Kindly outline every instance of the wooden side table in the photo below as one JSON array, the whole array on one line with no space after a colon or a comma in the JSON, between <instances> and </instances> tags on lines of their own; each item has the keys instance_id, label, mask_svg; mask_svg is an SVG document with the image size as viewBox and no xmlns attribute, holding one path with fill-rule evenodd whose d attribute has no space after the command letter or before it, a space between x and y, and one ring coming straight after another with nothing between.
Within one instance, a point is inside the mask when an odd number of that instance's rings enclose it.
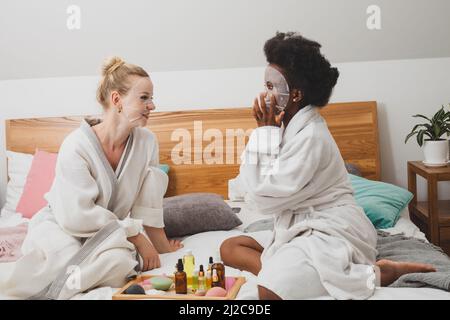
<instances>
[{"instance_id":1,"label":"wooden side table","mask_svg":"<svg viewBox=\"0 0 450 320\"><path fill-rule=\"evenodd\" d=\"M420 161L408 161L408 189L414 196L409 205L410 218L420 229L426 235L428 240L434 244L443 248L446 253L450 256L450 200L438 200L438 181L450 181L450 165L442 167L427 167ZM428 201L417 201L417 182L416 180L417 174L421 176L427 180L428 192Z\"/></svg>"}]
</instances>

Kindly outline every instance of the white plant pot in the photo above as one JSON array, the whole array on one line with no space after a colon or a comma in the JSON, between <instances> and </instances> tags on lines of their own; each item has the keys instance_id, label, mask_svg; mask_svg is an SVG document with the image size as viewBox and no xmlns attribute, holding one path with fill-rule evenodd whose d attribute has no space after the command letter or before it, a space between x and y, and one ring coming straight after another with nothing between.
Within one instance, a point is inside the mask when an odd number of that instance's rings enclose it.
<instances>
[{"instance_id":1,"label":"white plant pot","mask_svg":"<svg viewBox=\"0 0 450 320\"><path fill-rule=\"evenodd\" d=\"M424 142L423 148L425 159L423 162L425 165L434 166L439 166L446 165L449 160L449 144L448 140L440 140L436 141L426 140Z\"/></svg>"}]
</instances>

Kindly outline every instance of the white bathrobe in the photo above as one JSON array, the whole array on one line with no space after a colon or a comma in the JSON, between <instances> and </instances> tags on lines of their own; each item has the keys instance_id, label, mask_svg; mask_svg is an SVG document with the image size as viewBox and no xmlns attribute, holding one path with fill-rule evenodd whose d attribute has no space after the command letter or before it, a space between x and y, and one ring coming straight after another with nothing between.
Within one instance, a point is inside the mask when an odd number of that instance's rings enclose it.
<instances>
[{"instance_id":1,"label":"white bathrobe","mask_svg":"<svg viewBox=\"0 0 450 320\"><path fill-rule=\"evenodd\" d=\"M274 232L261 232L248 235L254 238L265 248L261 257L262 269L258 276L259 285L264 286L285 299L312 298L328 294L338 299L365 299L373 294L374 286L379 279L378 269L373 267L376 257L376 231L361 207L357 206L353 196L353 192L344 163L337 146L317 108L312 106L307 106L298 112L291 120L286 129L272 126L259 127L253 131L242 157L243 161L238 177L229 181L229 198L233 200L244 199L253 205L259 213L275 216Z\"/></svg>"},{"instance_id":2,"label":"white bathrobe","mask_svg":"<svg viewBox=\"0 0 450 320\"><path fill-rule=\"evenodd\" d=\"M126 239L143 231L142 225L160 228L164 226L162 205L169 178L159 167L159 156L157 139L148 129L134 128L129 137L118 167L114 172L105 155L89 120L84 120L81 125L64 140L59 152L56 166L55 179L50 191L45 196L48 204L30 220L29 231L22 247L23 257L16 262L12 274L6 279L0 279L0 289L4 294L20 298L47 299L66 299L76 294L98 286L110 286L117 287L123 285L127 277L137 273L134 269L139 267L134 245Z\"/></svg>"}]
</instances>

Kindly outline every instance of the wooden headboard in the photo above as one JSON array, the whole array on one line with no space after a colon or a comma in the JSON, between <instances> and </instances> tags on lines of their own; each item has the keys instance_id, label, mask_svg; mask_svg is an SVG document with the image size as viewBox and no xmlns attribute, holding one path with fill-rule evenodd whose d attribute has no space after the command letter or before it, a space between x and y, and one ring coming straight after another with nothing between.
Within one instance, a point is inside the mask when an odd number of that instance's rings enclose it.
<instances>
[{"instance_id":1,"label":"wooden headboard","mask_svg":"<svg viewBox=\"0 0 450 320\"><path fill-rule=\"evenodd\" d=\"M227 198L227 181L237 175L239 168L239 156L250 133L256 124L251 114L251 108L230 108L228 109L217 109L170 112L153 112L148 122L148 126L158 137L160 149L160 162L169 164L169 186L166 197L190 192L212 192L220 194ZM365 102L337 103L328 105L320 110L325 119L345 161L357 165L365 178L380 180L380 162L377 119L377 106L375 101ZM6 150L33 154L36 148L50 152L58 152L61 143L67 134L78 127L83 116L55 117L6 120ZM189 143L192 148L190 153L181 153L182 146L189 147Z\"/></svg>"}]
</instances>

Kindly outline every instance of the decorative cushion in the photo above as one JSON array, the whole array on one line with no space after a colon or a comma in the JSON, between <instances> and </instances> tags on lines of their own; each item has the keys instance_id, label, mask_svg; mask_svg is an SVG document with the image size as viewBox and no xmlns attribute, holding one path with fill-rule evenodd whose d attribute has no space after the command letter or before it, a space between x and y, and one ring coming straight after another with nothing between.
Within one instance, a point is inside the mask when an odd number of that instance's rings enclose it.
<instances>
[{"instance_id":1,"label":"decorative cushion","mask_svg":"<svg viewBox=\"0 0 450 320\"><path fill-rule=\"evenodd\" d=\"M179 237L208 231L225 230L230 230L242 224L242 222L236 215L231 208L223 199L220 195L209 193L191 193L187 194L165 198L163 202L165 231L168 237Z\"/></svg>"},{"instance_id":2,"label":"decorative cushion","mask_svg":"<svg viewBox=\"0 0 450 320\"><path fill-rule=\"evenodd\" d=\"M7 184L6 195L6 202L3 208L6 211L11 213L15 212L15 210L18 204L24 188L26 181L27 176L31 166L33 158L33 155L29 154L21 153L10 151L6 151L7 161L7 175L9 179Z\"/></svg>"},{"instance_id":3,"label":"decorative cushion","mask_svg":"<svg viewBox=\"0 0 450 320\"><path fill-rule=\"evenodd\" d=\"M356 165L352 163L347 163L346 161L345 166L346 168L348 173L351 174L362 177L362 174L357 165Z\"/></svg>"},{"instance_id":4,"label":"decorative cushion","mask_svg":"<svg viewBox=\"0 0 450 320\"><path fill-rule=\"evenodd\" d=\"M47 201L44 199L44 195L49 191L53 182L55 174L55 169L57 157L57 153L50 153L43 151L37 150L33 158L30 170L28 174L22 195L16 208L16 212L21 214L26 218L30 218L42 208L47 205Z\"/></svg>"},{"instance_id":5,"label":"decorative cushion","mask_svg":"<svg viewBox=\"0 0 450 320\"><path fill-rule=\"evenodd\" d=\"M160 163L159 168L167 174L168 174L168 173L170 169L169 165L165 164L161 164Z\"/></svg>"},{"instance_id":6,"label":"decorative cushion","mask_svg":"<svg viewBox=\"0 0 450 320\"><path fill-rule=\"evenodd\" d=\"M354 196L357 202L364 210L366 214L373 224L378 229L383 229L393 227L398 220L402 211L409 203L413 199L413 194L407 190L392 184L370 180L350 174L349 174L352 186L354 190Z\"/></svg>"}]
</instances>

